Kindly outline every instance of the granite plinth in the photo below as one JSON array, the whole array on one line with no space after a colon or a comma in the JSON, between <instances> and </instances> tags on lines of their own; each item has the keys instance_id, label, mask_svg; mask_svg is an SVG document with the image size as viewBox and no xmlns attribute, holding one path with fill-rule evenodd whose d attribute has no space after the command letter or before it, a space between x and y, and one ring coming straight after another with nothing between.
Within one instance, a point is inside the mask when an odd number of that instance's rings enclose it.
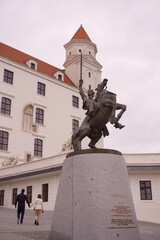
<instances>
[{"instance_id":1,"label":"granite plinth","mask_svg":"<svg viewBox=\"0 0 160 240\"><path fill-rule=\"evenodd\" d=\"M58 191L50 234L48 239L51 240L139 240L139 234L133 201L129 183L128 174L123 156L120 152L113 150L104 150L98 149L96 150L83 150L78 153L72 153L68 155L64 162Z\"/></svg>"}]
</instances>

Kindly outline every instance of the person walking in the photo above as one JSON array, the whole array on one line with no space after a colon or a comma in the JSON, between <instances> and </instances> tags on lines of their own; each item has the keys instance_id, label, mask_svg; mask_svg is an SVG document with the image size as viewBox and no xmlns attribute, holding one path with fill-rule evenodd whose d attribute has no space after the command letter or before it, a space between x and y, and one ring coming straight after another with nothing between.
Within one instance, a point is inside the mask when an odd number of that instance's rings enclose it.
<instances>
[{"instance_id":1,"label":"person walking","mask_svg":"<svg viewBox=\"0 0 160 240\"><path fill-rule=\"evenodd\" d=\"M35 205L34 206L35 214L35 220L34 224L37 225L39 225L39 220L42 212L44 212L43 207L43 202L41 194L38 194L36 200L35 201L31 206Z\"/></svg>"},{"instance_id":2,"label":"person walking","mask_svg":"<svg viewBox=\"0 0 160 240\"><path fill-rule=\"evenodd\" d=\"M30 206L30 205L27 195L24 194L25 190L26 189L22 189L20 194L17 195L15 203L15 209L17 205L18 202L17 215L17 221L18 225L20 222L22 225L23 221L25 212L25 202L27 202L29 208Z\"/></svg>"}]
</instances>

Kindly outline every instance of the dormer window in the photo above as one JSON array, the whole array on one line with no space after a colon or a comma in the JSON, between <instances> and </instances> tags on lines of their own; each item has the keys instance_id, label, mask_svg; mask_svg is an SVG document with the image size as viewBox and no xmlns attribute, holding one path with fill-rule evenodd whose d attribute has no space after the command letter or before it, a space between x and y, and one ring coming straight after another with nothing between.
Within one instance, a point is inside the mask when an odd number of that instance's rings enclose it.
<instances>
[{"instance_id":1,"label":"dormer window","mask_svg":"<svg viewBox=\"0 0 160 240\"><path fill-rule=\"evenodd\" d=\"M62 75L60 74L58 74L58 80L62 81Z\"/></svg>"},{"instance_id":2,"label":"dormer window","mask_svg":"<svg viewBox=\"0 0 160 240\"><path fill-rule=\"evenodd\" d=\"M26 63L28 67L29 67L34 70L37 70L37 65L38 65L36 61L32 60L28 60Z\"/></svg>"},{"instance_id":3,"label":"dormer window","mask_svg":"<svg viewBox=\"0 0 160 240\"><path fill-rule=\"evenodd\" d=\"M31 68L35 70L35 63L32 63L31 61Z\"/></svg>"},{"instance_id":4,"label":"dormer window","mask_svg":"<svg viewBox=\"0 0 160 240\"><path fill-rule=\"evenodd\" d=\"M54 74L54 75L56 78L57 79L60 81L64 81L64 73L59 71Z\"/></svg>"}]
</instances>

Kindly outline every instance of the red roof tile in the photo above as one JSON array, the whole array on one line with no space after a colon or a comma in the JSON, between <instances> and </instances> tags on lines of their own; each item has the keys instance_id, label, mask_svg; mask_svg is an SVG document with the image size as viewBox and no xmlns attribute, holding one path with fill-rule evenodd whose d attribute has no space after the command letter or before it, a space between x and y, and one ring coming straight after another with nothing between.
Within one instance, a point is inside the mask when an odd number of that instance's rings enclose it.
<instances>
[{"instance_id":1,"label":"red roof tile","mask_svg":"<svg viewBox=\"0 0 160 240\"><path fill-rule=\"evenodd\" d=\"M53 77L53 74L57 72L58 71L62 71L64 74L64 70L60 69L42 61L32 56L22 52L16 49L4 44L0 42L0 56L2 56L18 63L23 64L26 66L26 62L29 60L33 60L37 62L37 71L41 72L42 73L51 77ZM64 82L72 86L75 86L73 82L65 75L64 76Z\"/></svg>"},{"instance_id":2,"label":"red roof tile","mask_svg":"<svg viewBox=\"0 0 160 240\"><path fill-rule=\"evenodd\" d=\"M87 40L91 42L92 42L90 38L86 32L82 25L81 25L74 35L71 40L72 40L76 39L74 40L82 39Z\"/></svg>"}]
</instances>

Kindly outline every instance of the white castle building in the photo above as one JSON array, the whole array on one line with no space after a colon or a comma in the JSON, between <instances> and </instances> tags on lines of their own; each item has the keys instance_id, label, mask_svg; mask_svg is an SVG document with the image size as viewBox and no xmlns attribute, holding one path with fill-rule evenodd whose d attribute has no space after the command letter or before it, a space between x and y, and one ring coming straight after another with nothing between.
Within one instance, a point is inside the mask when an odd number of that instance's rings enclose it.
<instances>
[{"instance_id":1,"label":"white castle building","mask_svg":"<svg viewBox=\"0 0 160 240\"><path fill-rule=\"evenodd\" d=\"M58 68L20 51L4 44L0 42L0 145L0 207L14 208L15 197L20 192L22 188L25 188L30 202L34 201L38 193L42 193L45 210L54 210L54 207L62 165L67 153L72 152L71 140L71 136L73 132L81 123L85 116L82 107L82 101L79 94L78 87L80 75L81 53L83 53L83 68L82 77L84 81L84 89L88 90L89 84L94 90L101 81L101 73L102 65L96 60L97 48L88 35L82 25L67 44L64 45L66 53L66 57L63 70ZM160 223L160 154L123 154L126 161L134 203L138 220L148 221ZM86 138L83 143L83 148L87 148L88 142ZM97 147L103 147L102 139L97 145Z\"/></svg>"}]
</instances>

